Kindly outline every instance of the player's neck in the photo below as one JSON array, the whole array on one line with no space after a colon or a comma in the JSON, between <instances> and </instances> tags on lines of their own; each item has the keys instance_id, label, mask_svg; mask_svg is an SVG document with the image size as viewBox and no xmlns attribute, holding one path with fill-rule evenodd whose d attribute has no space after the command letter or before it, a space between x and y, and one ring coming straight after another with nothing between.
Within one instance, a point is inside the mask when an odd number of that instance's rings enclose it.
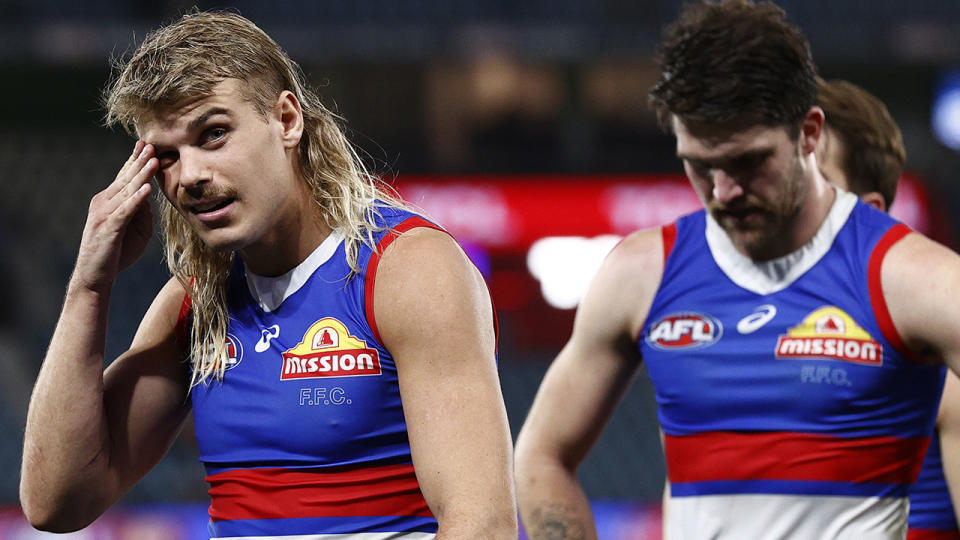
<instances>
[{"instance_id":1,"label":"player's neck","mask_svg":"<svg viewBox=\"0 0 960 540\"><path fill-rule=\"evenodd\" d=\"M800 209L794 221L794 225L791 229L788 241L789 249L783 255L796 251L811 241L826 220L837 197L837 190L817 173L811 183L806 202Z\"/></svg>"},{"instance_id":2,"label":"player's neck","mask_svg":"<svg viewBox=\"0 0 960 540\"><path fill-rule=\"evenodd\" d=\"M315 205L311 203L299 213L286 220L261 241L241 249L239 253L248 269L255 274L266 277L279 276L287 273L302 262L329 236L332 231Z\"/></svg>"}]
</instances>

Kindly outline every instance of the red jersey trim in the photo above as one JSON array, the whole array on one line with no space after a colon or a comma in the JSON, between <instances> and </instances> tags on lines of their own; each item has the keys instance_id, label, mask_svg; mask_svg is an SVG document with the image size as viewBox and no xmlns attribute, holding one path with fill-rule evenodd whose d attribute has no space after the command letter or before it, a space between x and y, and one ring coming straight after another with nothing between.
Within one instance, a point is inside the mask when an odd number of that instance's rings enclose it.
<instances>
[{"instance_id":1,"label":"red jersey trim","mask_svg":"<svg viewBox=\"0 0 960 540\"><path fill-rule=\"evenodd\" d=\"M383 341L381 337L376 323L374 311L374 292L377 269L382 255L390 244L403 233L416 227L425 227L445 232L443 228L419 216L415 216L406 219L385 234L377 245L370 258L367 266L365 278L365 311L368 325L377 341L382 345Z\"/></svg>"},{"instance_id":2,"label":"red jersey trim","mask_svg":"<svg viewBox=\"0 0 960 540\"><path fill-rule=\"evenodd\" d=\"M912 231L909 227L903 224L896 224L883 235L874 248L870 256L867 269L868 289L875 318L882 333L891 346L906 358L916 359L916 354L908 350L894 324L890 315L883 293L881 279L881 270L883 261L890 248L897 242Z\"/></svg>"},{"instance_id":3,"label":"red jersey trim","mask_svg":"<svg viewBox=\"0 0 960 540\"><path fill-rule=\"evenodd\" d=\"M207 476L211 501L209 512L211 521L313 517L389 516L433 516L422 494L412 464L356 468L311 469L262 468L230 470Z\"/></svg>"},{"instance_id":4,"label":"red jersey trim","mask_svg":"<svg viewBox=\"0 0 960 540\"><path fill-rule=\"evenodd\" d=\"M664 267L672 251L674 246L677 234L677 230L676 223L672 223L662 227L661 231L663 243L663 253Z\"/></svg>"},{"instance_id":5,"label":"red jersey trim","mask_svg":"<svg viewBox=\"0 0 960 540\"><path fill-rule=\"evenodd\" d=\"M895 437L874 437L850 438L792 432L771 432L749 433L717 431L685 436L665 435L665 452L670 483L677 483L734 480L783 480L870 483L909 485L917 479L930 437L899 438Z\"/></svg>"},{"instance_id":6,"label":"red jersey trim","mask_svg":"<svg viewBox=\"0 0 960 540\"><path fill-rule=\"evenodd\" d=\"M669 224L661 227L661 233L663 246L663 265L662 272L658 286L658 291L663 282L663 273L665 272L667 260L671 253L675 244L677 233L677 229L676 222ZM643 334L644 327L646 323L640 327L637 334L633 336L633 343L639 343Z\"/></svg>"},{"instance_id":7,"label":"red jersey trim","mask_svg":"<svg viewBox=\"0 0 960 540\"><path fill-rule=\"evenodd\" d=\"M192 299L188 293L185 293L182 303L179 310L177 321L175 327L175 339L184 351L189 351L189 344L188 339L189 333L190 315L192 307Z\"/></svg>"},{"instance_id":8,"label":"red jersey trim","mask_svg":"<svg viewBox=\"0 0 960 540\"><path fill-rule=\"evenodd\" d=\"M906 540L960 540L960 531L956 530L925 529L915 528L909 528L907 533Z\"/></svg>"}]
</instances>

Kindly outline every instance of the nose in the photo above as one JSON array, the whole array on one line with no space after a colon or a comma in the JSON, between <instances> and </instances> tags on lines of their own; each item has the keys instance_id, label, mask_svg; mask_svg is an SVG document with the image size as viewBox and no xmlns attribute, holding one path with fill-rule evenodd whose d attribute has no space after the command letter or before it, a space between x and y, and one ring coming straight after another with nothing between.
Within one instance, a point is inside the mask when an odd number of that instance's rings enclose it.
<instances>
[{"instance_id":1,"label":"nose","mask_svg":"<svg viewBox=\"0 0 960 540\"><path fill-rule=\"evenodd\" d=\"M182 149L179 154L179 183L184 189L189 189L201 186L211 180L211 172L209 166L199 153L192 149Z\"/></svg>"},{"instance_id":2,"label":"nose","mask_svg":"<svg viewBox=\"0 0 960 540\"><path fill-rule=\"evenodd\" d=\"M743 195L744 191L741 185L731 176L721 169L718 168L713 171L713 195L714 199L722 203L726 203Z\"/></svg>"}]
</instances>

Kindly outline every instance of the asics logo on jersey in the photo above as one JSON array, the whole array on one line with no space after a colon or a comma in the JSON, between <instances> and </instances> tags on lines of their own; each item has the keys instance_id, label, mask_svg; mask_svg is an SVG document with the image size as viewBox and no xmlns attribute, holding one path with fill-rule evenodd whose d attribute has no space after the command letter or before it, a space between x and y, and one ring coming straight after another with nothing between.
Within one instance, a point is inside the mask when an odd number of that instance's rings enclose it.
<instances>
[{"instance_id":1,"label":"asics logo on jersey","mask_svg":"<svg viewBox=\"0 0 960 540\"><path fill-rule=\"evenodd\" d=\"M262 353L269 349L270 341L278 337L280 332L279 325L275 324L267 328L261 330L261 336L255 347L255 352Z\"/></svg>"},{"instance_id":2,"label":"asics logo on jersey","mask_svg":"<svg viewBox=\"0 0 960 540\"><path fill-rule=\"evenodd\" d=\"M777 313L777 308L773 305L767 304L756 307L754 312L740 320L737 325L738 332L742 334L749 334L758 330L771 320Z\"/></svg>"},{"instance_id":3,"label":"asics logo on jersey","mask_svg":"<svg viewBox=\"0 0 960 540\"><path fill-rule=\"evenodd\" d=\"M722 336L722 324L712 316L694 312L680 312L667 315L652 324L651 329L646 337L646 342L653 347L664 350L696 348L712 345Z\"/></svg>"}]
</instances>

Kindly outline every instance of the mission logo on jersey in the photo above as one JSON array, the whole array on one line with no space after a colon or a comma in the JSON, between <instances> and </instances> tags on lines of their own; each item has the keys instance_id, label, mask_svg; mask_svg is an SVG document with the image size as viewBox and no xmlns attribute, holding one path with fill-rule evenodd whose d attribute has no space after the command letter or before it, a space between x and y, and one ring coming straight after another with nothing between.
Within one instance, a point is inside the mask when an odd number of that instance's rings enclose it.
<instances>
[{"instance_id":1,"label":"mission logo on jersey","mask_svg":"<svg viewBox=\"0 0 960 540\"><path fill-rule=\"evenodd\" d=\"M666 315L651 325L646 341L650 345L656 348L665 350L686 349L708 346L717 341L722 336L722 326L720 322L711 316L694 312L680 312Z\"/></svg>"},{"instance_id":2,"label":"mission logo on jersey","mask_svg":"<svg viewBox=\"0 0 960 540\"><path fill-rule=\"evenodd\" d=\"M813 311L798 325L788 329L787 334L779 337L775 354L777 358L824 358L875 366L883 365L882 346L857 324L855 320L840 308L833 306L826 306Z\"/></svg>"},{"instance_id":3,"label":"mission logo on jersey","mask_svg":"<svg viewBox=\"0 0 960 540\"><path fill-rule=\"evenodd\" d=\"M320 320L311 325L305 333L302 341L292 348L282 353L283 365L281 380L287 380L311 378L381 375L381 368L377 349L367 348L365 342L351 335L343 323L336 319L328 317Z\"/></svg>"}]
</instances>

